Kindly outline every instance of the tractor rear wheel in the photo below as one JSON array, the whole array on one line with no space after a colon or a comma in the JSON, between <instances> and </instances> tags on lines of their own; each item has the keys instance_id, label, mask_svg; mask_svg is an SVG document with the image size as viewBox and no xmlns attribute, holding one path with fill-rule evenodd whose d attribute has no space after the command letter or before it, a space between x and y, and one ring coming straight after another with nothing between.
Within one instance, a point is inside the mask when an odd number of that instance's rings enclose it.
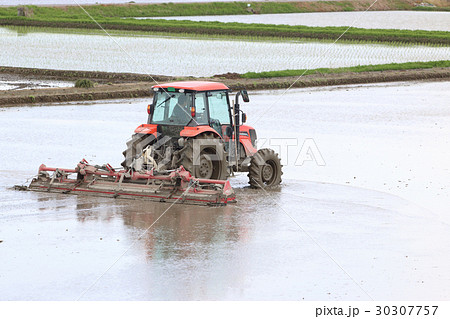
<instances>
[{"instance_id":1,"label":"tractor rear wheel","mask_svg":"<svg viewBox=\"0 0 450 319\"><path fill-rule=\"evenodd\" d=\"M126 144L128 148L121 153L124 155L124 161L120 164L126 169L130 169L132 163L135 158L142 154L144 148L155 140L155 136L150 134L133 134L130 140Z\"/></svg>"},{"instance_id":2,"label":"tractor rear wheel","mask_svg":"<svg viewBox=\"0 0 450 319\"><path fill-rule=\"evenodd\" d=\"M228 168L228 163L224 146L220 138L212 133L204 133L193 138L189 138L186 142L187 144L182 154L180 154L182 159L181 164L187 170L196 178L209 179L225 180L229 177Z\"/></svg>"},{"instance_id":3,"label":"tractor rear wheel","mask_svg":"<svg viewBox=\"0 0 450 319\"><path fill-rule=\"evenodd\" d=\"M259 149L252 157L250 163L248 176L249 178L249 183L252 188L261 188L277 186L281 183L282 167L280 159L277 154L271 149Z\"/></svg>"}]
</instances>

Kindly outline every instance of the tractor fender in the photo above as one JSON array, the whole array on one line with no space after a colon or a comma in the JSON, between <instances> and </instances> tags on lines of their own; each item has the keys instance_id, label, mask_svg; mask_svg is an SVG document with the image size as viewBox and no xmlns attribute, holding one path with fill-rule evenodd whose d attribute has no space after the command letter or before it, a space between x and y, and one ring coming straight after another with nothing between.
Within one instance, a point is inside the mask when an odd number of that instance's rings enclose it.
<instances>
[{"instance_id":1,"label":"tractor fender","mask_svg":"<svg viewBox=\"0 0 450 319\"><path fill-rule=\"evenodd\" d=\"M239 140L240 142L243 146L247 157L250 157L254 155L257 151L257 150L253 145L250 136L250 130L254 130L254 128L248 125L241 125L239 128L240 133Z\"/></svg>"},{"instance_id":2,"label":"tractor fender","mask_svg":"<svg viewBox=\"0 0 450 319\"><path fill-rule=\"evenodd\" d=\"M153 124L142 124L136 128L134 132L138 134L151 134L156 135L157 129L157 125Z\"/></svg>"},{"instance_id":3,"label":"tractor fender","mask_svg":"<svg viewBox=\"0 0 450 319\"><path fill-rule=\"evenodd\" d=\"M248 133L252 128L253 130L255 129L251 126L243 124L244 125L240 125L240 132L246 132Z\"/></svg>"},{"instance_id":4,"label":"tractor fender","mask_svg":"<svg viewBox=\"0 0 450 319\"><path fill-rule=\"evenodd\" d=\"M252 143L250 139L251 138L242 138L242 136L241 136L239 141L243 146L247 157L250 157L254 155L257 151L257 149L253 147Z\"/></svg>"},{"instance_id":5,"label":"tractor fender","mask_svg":"<svg viewBox=\"0 0 450 319\"><path fill-rule=\"evenodd\" d=\"M180 136L189 138L190 137L194 137L202 133L209 132L213 133L216 136L220 138L222 138L218 132L209 126L199 126L191 127L187 126L180 132Z\"/></svg>"}]
</instances>

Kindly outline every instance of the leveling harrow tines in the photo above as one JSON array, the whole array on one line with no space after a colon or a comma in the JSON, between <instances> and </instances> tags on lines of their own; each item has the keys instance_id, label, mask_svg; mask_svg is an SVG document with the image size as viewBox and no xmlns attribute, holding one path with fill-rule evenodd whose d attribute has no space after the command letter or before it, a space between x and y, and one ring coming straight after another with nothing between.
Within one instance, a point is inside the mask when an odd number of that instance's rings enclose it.
<instances>
[{"instance_id":1,"label":"leveling harrow tines","mask_svg":"<svg viewBox=\"0 0 450 319\"><path fill-rule=\"evenodd\" d=\"M223 205L235 200L235 196L229 181L202 179L195 178L182 167L159 174L153 170L144 172L137 172L121 170L117 172L108 164L101 167L90 165L83 159L74 169L49 168L44 165L40 165L38 176L32 180L29 189L34 191L70 194L79 194L128 199L135 198L165 202L173 202L209 205ZM76 174L76 178L70 178L71 174Z\"/></svg>"},{"instance_id":2,"label":"leveling harrow tines","mask_svg":"<svg viewBox=\"0 0 450 319\"><path fill-rule=\"evenodd\" d=\"M109 164L101 167L89 165L84 159L75 169L64 169L40 167L38 177L33 180L29 189L39 191L103 196L125 198L137 198L161 201L218 205L227 203L236 199L228 180L229 176L239 171L248 173L250 187L255 188L280 185L282 174L280 160L277 154L271 149L256 149L256 132L254 128L245 124L247 117L240 109L239 96L247 103L249 99L246 90L239 91L235 97L235 102L230 103L230 89L223 84L214 82L190 81L192 82L176 82L153 86L153 102L147 109L149 115L147 123L137 127L124 152L123 170L116 171ZM76 178L69 178L69 174L76 174Z\"/></svg>"}]
</instances>

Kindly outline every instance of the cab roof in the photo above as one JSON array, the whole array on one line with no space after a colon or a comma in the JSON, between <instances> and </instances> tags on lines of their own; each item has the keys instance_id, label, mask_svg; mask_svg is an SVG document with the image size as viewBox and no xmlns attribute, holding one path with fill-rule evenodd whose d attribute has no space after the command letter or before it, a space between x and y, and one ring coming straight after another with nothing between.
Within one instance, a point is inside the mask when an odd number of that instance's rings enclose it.
<instances>
[{"instance_id":1,"label":"cab roof","mask_svg":"<svg viewBox=\"0 0 450 319\"><path fill-rule=\"evenodd\" d=\"M156 85L155 85L151 88L157 88L168 89L166 88L182 89L196 91L202 91L225 90L229 90L229 88L223 84L222 83L207 81L182 81L180 82L173 82Z\"/></svg>"}]
</instances>

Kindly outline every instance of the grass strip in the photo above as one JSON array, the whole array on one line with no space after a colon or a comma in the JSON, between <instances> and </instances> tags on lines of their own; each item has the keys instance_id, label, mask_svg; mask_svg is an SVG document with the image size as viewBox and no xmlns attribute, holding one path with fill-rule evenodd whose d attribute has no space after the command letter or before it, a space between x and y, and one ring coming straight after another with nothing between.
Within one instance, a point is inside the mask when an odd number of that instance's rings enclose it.
<instances>
[{"instance_id":1,"label":"grass strip","mask_svg":"<svg viewBox=\"0 0 450 319\"><path fill-rule=\"evenodd\" d=\"M176 16L215 15L233 15L256 14L285 13L322 12L347 11L360 11L365 10L371 5L373 1L367 0L354 0L350 1L320 1L312 2L308 1L282 2L218 2L196 3L171 3L145 4L115 4L85 5L86 10L94 17L153 17ZM26 6L32 9L34 15L44 17L64 17L77 19L86 17L84 12L79 6L71 5L54 7L48 6ZM407 10L448 11L450 7L446 6L437 6L433 7L417 6L410 0L378 0L371 10L375 11L382 10ZM0 10L0 16L17 16L17 7L2 7Z\"/></svg>"},{"instance_id":2,"label":"grass strip","mask_svg":"<svg viewBox=\"0 0 450 319\"><path fill-rule=\"evenodd\" d=\"M444 60L440 61L418 62L397 63L384 64L334 68L320 68L308 70L303 69L295 70L283 70L259 72L248 72L243 74L231 73L214 76L221 79L263 79L279 77L291 77L303 75L318 75L320 76L328 74L349 74L367 72L397 71L406 70L411 71L425 69L434 69L450 68L450 60ZM90 71L65 70L45 69L16 67L0 66L0 74L17 74L25 77L29 76L38 77L45 79L56 79L66 81L83 78L101 82L113 82L117 83L126 82L152 82L155 80L162 82L193 79L192 77L174 77L158 75L154 75L150 76L146 74Z\"/></svg>"},{"instance_id":3,"label":"grass strip","mask_svg":"<svg viewBox=\"0 0 450 319\"><path fill-rule=\"evenodd\" d=\"M439 68L450 67L450 60L445 60L441 61L419 62L396 63L373 65L367 65L350 67L330 68L322 68L307 70L303 69L295 70L284 70L260 72L248 72L241 75L242 78L256 79L263 78L284 77L305 75L318 74L330 74L347 73L351 72L355 73L366 72L396 70L428 69L433 68Z\"/></svg>"},{"instance_id":4,"label":"grass strip","mask_svg":"<svg viewBox=\"0 0 450 319\"><path fill-rule=\"evenodd\" d=\"M352 72L354 73L380 71L397 70L428 69L438 67L442 68L445 67L450 67L450 60L445 60L443 61L417 62L397 63L373 65L367 65L350 67L332 68L322 68L307 70L303 69L295 70L281 70L277 71L255 72L248 72L241 75L242 78L253 78L251 79L261 78L284 77L317 74L347 73Z\"/></svg>"},{"instance_id":5,"label":"grass strip","mask_svg":"<svg viewBox=\"0 0 450 319\"><path fill-rule=\"evenodd\" d=\"M412 10L417 11L431 11L435 12L440 11L448 12L450 11L450 7L432 7L418 6L413 8L412 9Z\"/></svg>"}]
</instances>

